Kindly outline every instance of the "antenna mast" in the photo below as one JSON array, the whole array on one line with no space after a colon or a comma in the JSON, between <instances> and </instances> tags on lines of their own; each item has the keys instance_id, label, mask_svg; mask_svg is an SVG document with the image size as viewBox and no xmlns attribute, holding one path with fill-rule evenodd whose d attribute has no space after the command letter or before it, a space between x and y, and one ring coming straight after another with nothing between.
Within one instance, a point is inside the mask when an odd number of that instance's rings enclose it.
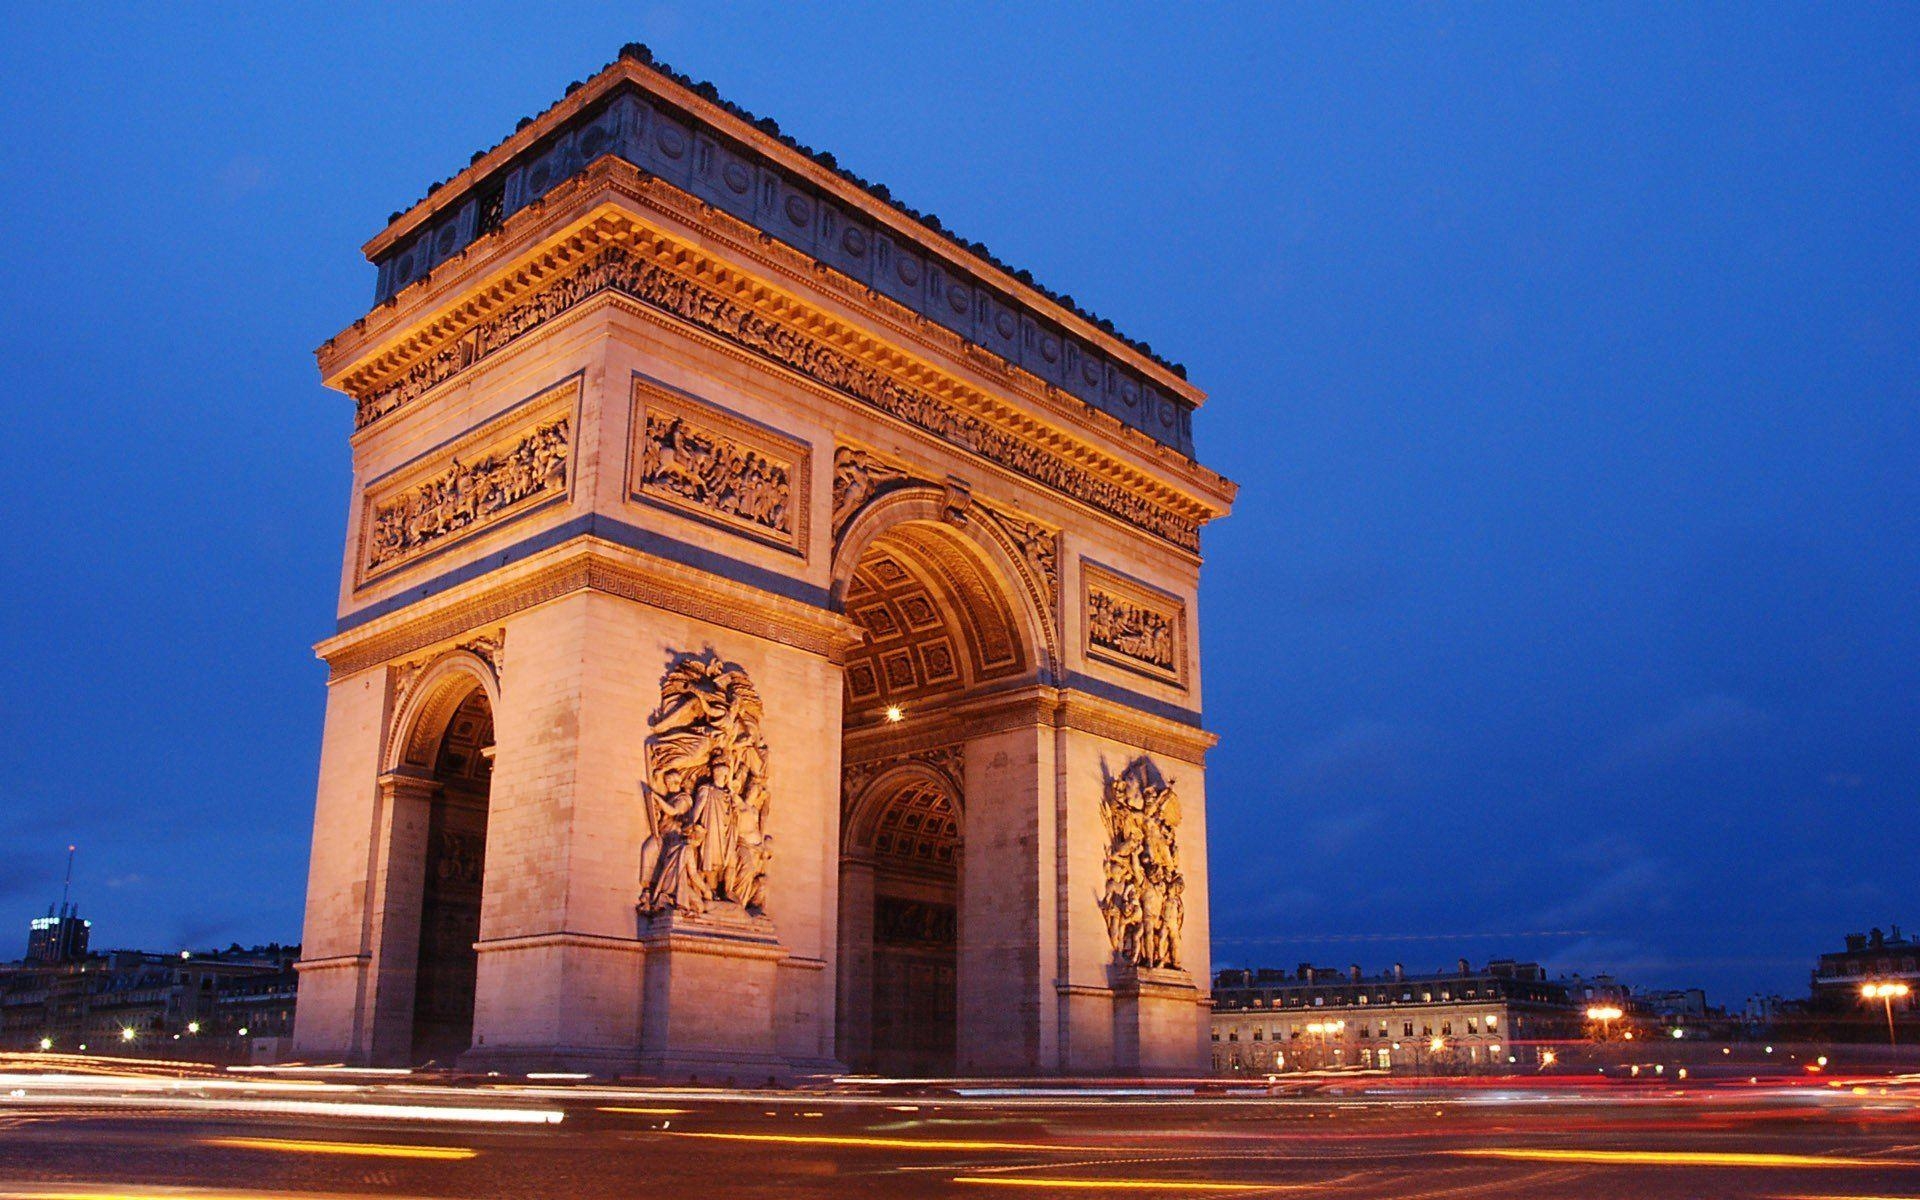
<instances>
[{"instance_id":1,"label":"antenna mast","mask_svg":"<svg viewBox=\"0 0 1920 1200\"><path fill-rule=\"evenodd\" d=\"M63 888L61 911L62 916L66 915L70 893L73 865L76 847L71 843L68 848L68 858L65 881Z\"/></svg>"}]
</instances>

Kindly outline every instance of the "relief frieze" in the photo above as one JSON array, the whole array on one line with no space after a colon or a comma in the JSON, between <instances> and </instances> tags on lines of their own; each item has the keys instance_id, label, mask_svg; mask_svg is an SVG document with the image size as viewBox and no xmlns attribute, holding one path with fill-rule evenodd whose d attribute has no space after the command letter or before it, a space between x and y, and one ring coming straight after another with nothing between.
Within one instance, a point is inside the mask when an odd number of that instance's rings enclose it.
<instances>
[{"instance_id":1,"label":"relief frieze","mask_svg":"<svg viewBox=\"0 0 1920 1200\"><path fill-rule=\"evenodd\" d=\"M362 583L506 519L565 496L569 486L573 424L570 401L574 388L567 384L568 404L501 432L480 434L453 451L442 466L408 474L402 481L369 493L362 519L364 533L360 572Z\"/></svg>"},{"instance_id":2,"label":"relief frieze","mask_svg":"<svg viewBox=\"0 0 1920 1200\"><path fill-rule=\"evenodd\" d=\"M808 450L806 445L711 406L667 393L635 380L633 428L636 443L630 454L630 494L636 499L656 503L804 555L807 547Z\"/></svg>"},{"instance_id":3,"label":"relief frieze","mask_svg":"<svg viewBox=\"0 0 1920 1200\"><path fill-rule=\"evenodd\" d=\"M1177 598L1082 559L1086 651L1091 656L1184 686L1185 607Z\"/></svg>"},{"instance_id":4,"label":"relief frieze","mask_svg":"<svg viewBox=\"0 0 1920 1200\"><path fill-rule=\"evenodd\" d=\"M482 322L393 381L358 398L356 427L364 428L518 338L601 292L613 291L688 322L731 343L980 456L1084 502L1185 549L1198 550L1198 522L1084 469L1058 454L918 388L690 278L615 246L603 249L583 266L535 295Z\"/></svg>"}]
</instances>

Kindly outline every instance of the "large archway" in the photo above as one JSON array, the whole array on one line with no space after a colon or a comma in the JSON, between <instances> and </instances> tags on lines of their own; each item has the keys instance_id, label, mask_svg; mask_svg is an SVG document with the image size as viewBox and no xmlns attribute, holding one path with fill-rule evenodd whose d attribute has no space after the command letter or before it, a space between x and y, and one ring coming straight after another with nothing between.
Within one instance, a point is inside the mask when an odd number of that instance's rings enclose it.
<instances>
[{"instance_id":1,"label":"large archway","mask_svg":"<svg viewBox=\"0 0 1920 1200\"><path fill-rule=\"evenodd\" d=\"M875 522L862 541L844 547L836 586L844 612L861 629L862 641L846 658L843 695L844 764L840 877L840 953L837 1014L839 1057L854 1069L898 1076L938 1076L965 1069L969 1018L960 997L980 991L969 933L965 745L972 731L964 712L987 698L1031 684L1045 655L1037 652L1032 613L1020 598L1008 567L979 532L921 514L926 501L903 498L892 523Z\"/></svg>"}]
</instances>

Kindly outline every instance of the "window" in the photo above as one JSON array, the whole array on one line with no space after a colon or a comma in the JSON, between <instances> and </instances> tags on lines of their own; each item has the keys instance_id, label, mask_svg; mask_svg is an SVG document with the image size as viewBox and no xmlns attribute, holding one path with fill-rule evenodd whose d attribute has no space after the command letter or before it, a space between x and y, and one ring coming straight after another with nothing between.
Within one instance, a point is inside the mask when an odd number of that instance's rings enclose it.
<instances>
[{"instance_id":1,"label":"window","mask_svg":"<svg viewBox=\"0 0 1920 1200\"><path fill-rule=\"evenodd\" d=\"M1477 1034L1479 1030L1477 1018L1469 1017L1466 1021L1466 1030L1468 1034Z\"/></svg>"},{"instance_id":2,"label":"window","mask_svg":"<svg viewBox=\"0 0 1920 1200\"><path fill-rule=\"evenodd\" d=\"M1211 1030L1211 1041L1218 1042L1221 1040L1220 1033L1218 1029Z\"/></svg>"},{"instance_id":3,"label":"window","mask_svg":"<svg viewBox=\"0 0 1920 1200\"><path fill-rule=\"evenodd\" d=\"M1498 1027L1498 1016L1489 1014L1486 1018L1486 1028L1490 1033L1496 1031Z\"/></svg>"},{"instance_id":4,"label":"window","mask_svg":"<svg viewBox=\"0 0 1920 1200\"><path fill-rule=\"evenodd\" d=\"M1391 1065L1391 1053L1389 1049L1381 1048L1376 1051L1376 1060L1380 1069L1390 1069Z\"/></svg>"},{"instance_id":5,"label":"window","mask_svg":"<svg viewBox=\"0 0 1920 1200\"><path fill-rule=\"evenodd\" d=\"M1414 1033L1414 1023L1411 1021L1405 1021L1403 1029L1403 1036L1412 1037Z\"/></svg>"},{"instance_id":6,"label":"window","mask_svg":"<svg viewBox=\"0 0 1920 1200\"><path fill-rule=\"evenodd\" d=\"M1451 1036L1453 1031L1452 1025L1451 1021L1443 1021L1441 1027L1441 1032L1442 1036Z\"/></svg>"},{"instance_id":7,"label":"window","mask_svg":"<svg viewBox=\"0 0 1920 1200\"><path fill-rule=\"evenodd\" d=\"M1432 1027L1430 1023L1422 1024L1421 1031L1421 1037L1432 1037Z\"/></svg>"}]
</instances>

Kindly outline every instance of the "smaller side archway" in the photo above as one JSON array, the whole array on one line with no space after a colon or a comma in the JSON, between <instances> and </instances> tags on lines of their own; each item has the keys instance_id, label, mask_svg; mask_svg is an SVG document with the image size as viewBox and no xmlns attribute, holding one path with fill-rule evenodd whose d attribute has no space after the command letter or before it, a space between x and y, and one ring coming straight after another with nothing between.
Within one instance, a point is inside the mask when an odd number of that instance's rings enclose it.
<instances>
[{"instance_id":1,"label":"smaller side archway","mask_svg":"<svg viewBox=\"0 0 1920 1200\"><path fill-rule=\"evenodd\" d=\"M451 1064L472 1045L477 978L477 955L494 750L498 684L489 662L469 649L449 652L420 669L402 696L387 750L378 836L383 862L374 882L376 983L372 1056L377 1062Z\"/></svg>"}]
</instances>

